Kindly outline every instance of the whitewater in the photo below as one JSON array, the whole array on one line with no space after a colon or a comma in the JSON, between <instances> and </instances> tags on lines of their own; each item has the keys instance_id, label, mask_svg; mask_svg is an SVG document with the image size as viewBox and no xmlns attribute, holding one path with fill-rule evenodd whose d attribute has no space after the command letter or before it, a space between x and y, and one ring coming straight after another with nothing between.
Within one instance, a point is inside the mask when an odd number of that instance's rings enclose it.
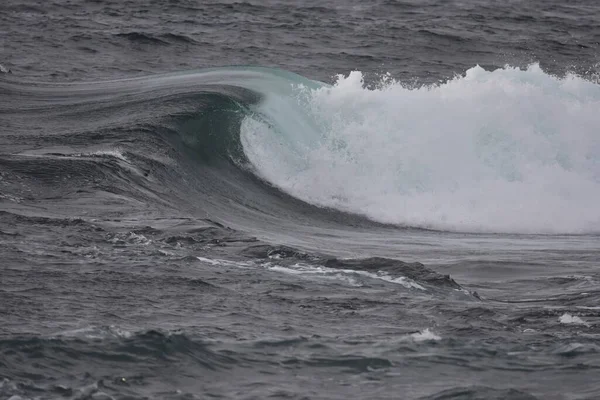
<instances>
[{"instance_id":1,"label":"whitewater","mask_svg":"<svg viewBox=\"0 0 600 400\"><path fill-rule=\"evenodd\" d=\"M296 197L312 204L364 215L378 222L430 229L466 232L580 234L600 232L600 85L573 74L561 78L545 73L537 63L524 70L511 67L487 71L477 66L447 82L428 85L405 84L384 75L378 83L366 87L360 70L339 76L333 85L310 89L299 83L291 99L269 94L256 110L257 117L249 116L243 121L241 133L245 152L255 171L268 182Z\"/></svg>"}]
</instances>

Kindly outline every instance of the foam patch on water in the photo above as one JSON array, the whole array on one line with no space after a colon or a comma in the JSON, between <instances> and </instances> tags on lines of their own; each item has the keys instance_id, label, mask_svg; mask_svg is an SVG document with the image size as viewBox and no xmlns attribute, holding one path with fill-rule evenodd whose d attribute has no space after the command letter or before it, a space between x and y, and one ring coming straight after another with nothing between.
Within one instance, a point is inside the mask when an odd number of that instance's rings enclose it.
<instances>
[{"instance_id":1,"label":"foam patch on water","mask_svg":"<svg viewBox=\"0 0 600 400\"><path fill-rule=\"evenodd\" d=\"M103 150L99 150L86 153L82 153L78 155L83 156L92 156L107 157L111 157L119 159L126 162L130 162L129 161L125 156L121 150L117 149L107 149Z\"/></svg>"},{"instance_id":2,"label":"foam patch on water","mask_svg":"<svg viewBox=\"0 0 600 400\"><path fill-rule=\"evenodd\" d=\"M197 256L196 258L200 261L214 266L228 266L233 267L246 268L252 265L251 263L245 262L236 261L232 261L221 259L216 259Z\"/></svg>"},{"instance_id":3,"label":"foam patch on water","mask_svg":"<svg viewBox=\"0 0 600 400\"><path fill-rule=\"evenodd\" d=\"M437 341L441 340L441 337L433 332L428 328L426 328L426 329L417 333L415 333L411 335L412 339L416 342L431 341Z\"/></svg>"},{"instance_id":4,"label":"foam patch on water","mask_svg":"<svg viewBox=\"0 0 600 400\"><path fill-rule=\"evenodd\" d=\"M320 281L337 281L350 286L357 287L361 287L364 285L351 276L327 268L321 267L306 266L298 264L291 267L286 267L278 265L273 265L270 263L266 263L262 265L271 271L288 274L312 277Z\"/></svg>"},{"instance_id":5,"label":"foam patch on water","mask_svg":"<svg viewBox=\"0 0 600 400\"><path fill-rule=\"evenodd\" d=\"M84 337L88 339L103 339L113 337L126 339L132 337L133 333L117 326L111 325L112 326L104 327L91 326L69 330L61 332L55 335L57 337L70 337L74 338L79 337Z\"/></svg>"},{"instance_id":6,"label":"foam patch on water","mask_svg":"<svg viewBox=\"0 0 600 400\"><path fill-rule=\"evenodd\" d=\"M559 317L559 322L563 324L567 324L582 325L589 326L589 324L578 316L574 316L568 313L566 313Z\"/></svg>"},{"instance_id":7,"label":"foam patch on water","mask_svg":"<svg viewBox=\"0 0 600 400\"><path fill-rule=\"evenodd\" d=\"M12 195L0 193L0 199L5 199L12 202L19 203L23 201L25 199Z\"/></svg>"},{"instance_id":8,"label":"foam patch on water","mask_svg":"<svg viewBox=\"0 0 600 400\"><path fill-rule=\"evenodd\" d=\"M357 71L339 77L333 86L315 89L299 88L295 104L286 99L268 96L257 111L261 117L247 117L242 124L242 143L246 154L257 174L289 194L313 204L365 215L376 221L427 228L459 231L537 233L587 233L600 231L600 111L600 85L573 75L559 78L547 74L536 64L525 70L508 67L490 72L476 65L464 75L442 84L413 88L387 78L376 88L366 88L361 73Z\"/></svg>"},{"instance_id":9,"label":"foam patch on water","mask_svg":"<svg viewBox=\"0 0 600 400\"><path fill-rule=\"evenodd\" d=\"M114 244L118 244L122 245L126 243L141 245L146 246L153 242L142 234L138 234L134 232L129 232L127 233L119 233L112 237L107 240Z\"/></svg>"}]
</instances>

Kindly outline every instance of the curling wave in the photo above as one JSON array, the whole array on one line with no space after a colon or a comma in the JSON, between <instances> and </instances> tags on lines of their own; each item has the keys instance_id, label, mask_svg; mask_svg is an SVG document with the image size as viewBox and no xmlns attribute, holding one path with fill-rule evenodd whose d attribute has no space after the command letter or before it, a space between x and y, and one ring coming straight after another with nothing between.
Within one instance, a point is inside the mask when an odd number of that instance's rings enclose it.
<instances>
[{"instance_id":1,"label":"curling wave","mask_svg":"<svg viewBox=\"0 0 600 400\"><path fill-rule=\"evenodd\" d=\"M392 225L451 231L578 234L600 232L600 85L571 74L561 79L544 73L537 64L524 70L508 67L488 72L478 66L447 82L428 86L409 86L385 76L375 87L368 87L359 71L338 78L332 86L281 70L245 67L213 69L115 81L78 84L20 84L8 79L0 81L0 92L14 100L0 106L12 130L0 162L7 171L2 198L22 198L28 193L69 193L63 185L95 185L88 190L98 190L98 183L110 176L115 181L101 185L108 192L128 193L138 201L157 202L179 209L190 204L213 217L237 227L249 226L268 217L274 226L286 222L308 224L336 210ZM20 190L25 175L32 175L33 192ZM255 219L235 224L251 215ZM120 154L112 162L111 154Z\"/></svg>"}]
</instances>

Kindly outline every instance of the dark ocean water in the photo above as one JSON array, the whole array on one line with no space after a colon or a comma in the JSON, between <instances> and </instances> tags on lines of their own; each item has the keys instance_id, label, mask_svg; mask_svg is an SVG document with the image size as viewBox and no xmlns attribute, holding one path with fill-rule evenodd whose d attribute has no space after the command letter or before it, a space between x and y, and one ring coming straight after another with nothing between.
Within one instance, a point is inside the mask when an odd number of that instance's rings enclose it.
<instances>
[{"instance_id":1,"label":"dark ocean water","mask_svg":"<svg viewBox=\"0 0 600 400\"><path fill-rule=\"evenodd\" d=\"M330 2L73 1L4 0L0 5L0 257L0 399L437 399L600 399L600 5L593 1L334 1Z\"/></svg>"}]
</instances>

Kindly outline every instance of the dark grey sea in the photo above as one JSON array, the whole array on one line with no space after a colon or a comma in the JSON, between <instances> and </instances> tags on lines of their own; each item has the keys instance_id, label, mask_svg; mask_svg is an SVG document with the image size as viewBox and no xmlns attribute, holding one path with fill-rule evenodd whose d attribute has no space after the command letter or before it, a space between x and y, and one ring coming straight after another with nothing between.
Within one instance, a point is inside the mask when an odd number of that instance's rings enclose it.
<instances>
[{"instance_id":1,"label":"dark grey sea","mask_svg":"<svg viewBox=\"0 0 600 400\"><path fill-rule=\"evenodd\" d=\"M593 0L516 0L230 1L2 0L0 7L0 399L251 399L600 400L600 3Z\"/></svg>"}]
</instances>

